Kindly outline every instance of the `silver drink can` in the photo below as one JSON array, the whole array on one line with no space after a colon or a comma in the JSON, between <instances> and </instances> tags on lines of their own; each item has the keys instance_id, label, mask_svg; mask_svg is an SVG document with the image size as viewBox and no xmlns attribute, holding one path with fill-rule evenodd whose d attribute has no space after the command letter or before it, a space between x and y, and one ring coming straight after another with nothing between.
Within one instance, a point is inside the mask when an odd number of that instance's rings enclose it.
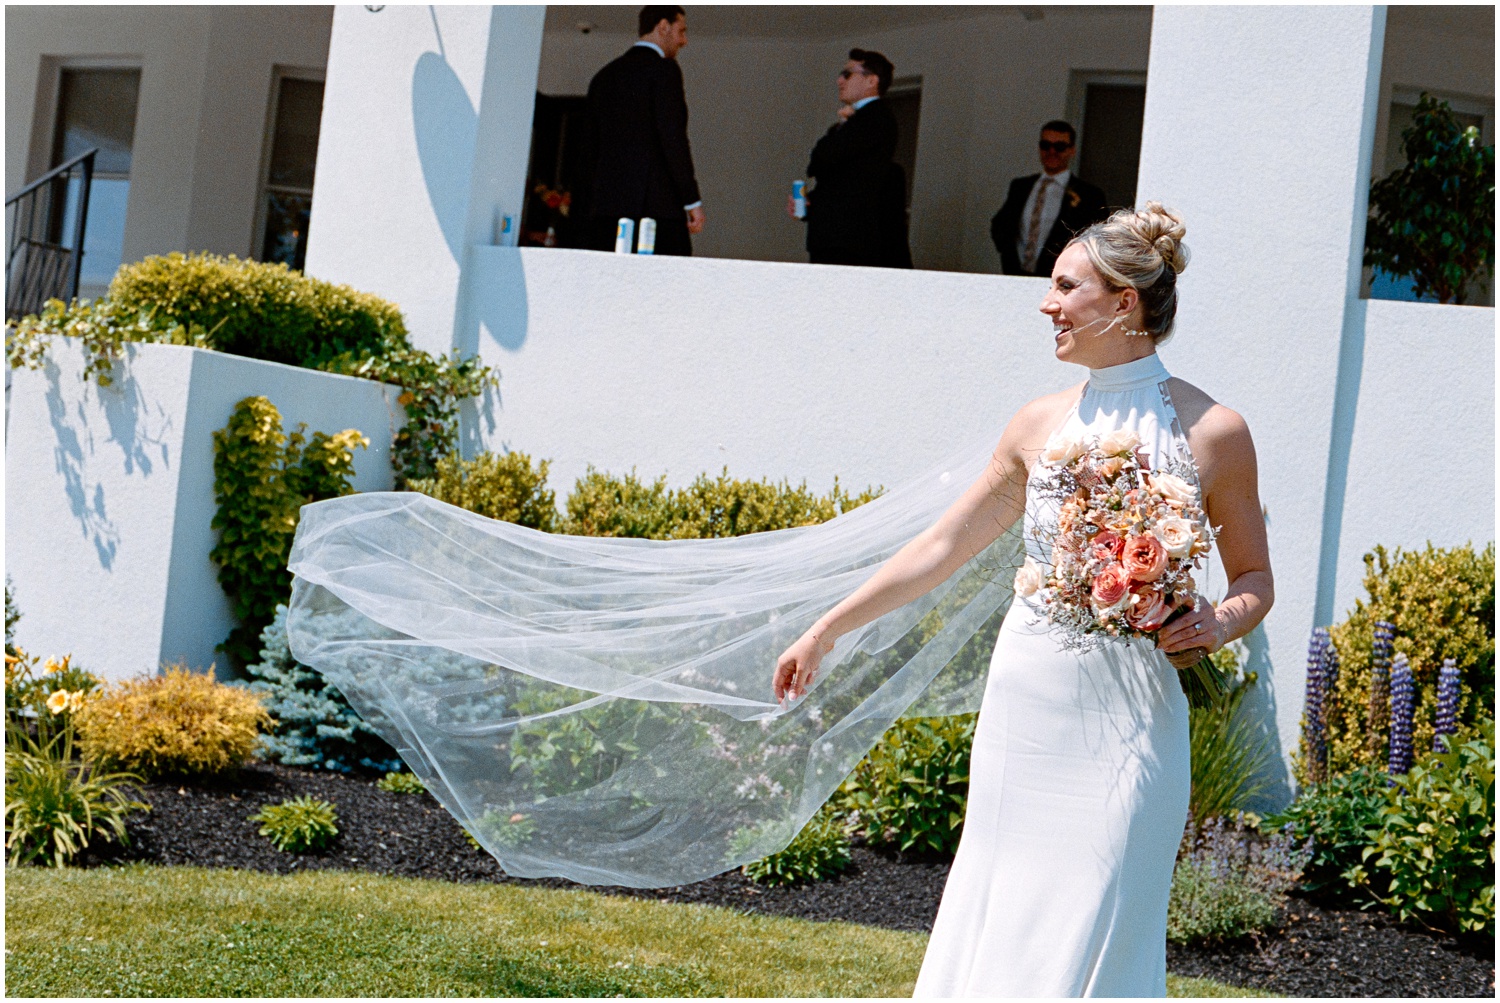
<instances>
[{"instance_id":1,"label":"silver drink can","mask_svg":"<svg viewBox=\"0 0 1500 1003\"><path fill-rule=\"evenodd\" d=\"M614 249L615 253L629 254L633 252L635 229L635 222L632 218L620 217L617 223Z\"/></svg>"},{"instance_id":2,"label":"silver drink can","mask_svg":"<svg viewBox=\"0 0 1500 1003\"><path fill-rule=\"evenodd\" d=\"M639 231L636 249L636 254L654 255L656 232L656 221L650 217L643 217L640 221Z\"/></svg>"},{"instance_id":3,"label":"silver drink can","mask_svg":"<svg viewBox=\"0 0 1500 1003\"><path fill-rule=\"evenodd\" d=\"M802 219L806 217L805 180L797 179L792 182L792 195L795 218Z\"/></svg>"}]
</instances>

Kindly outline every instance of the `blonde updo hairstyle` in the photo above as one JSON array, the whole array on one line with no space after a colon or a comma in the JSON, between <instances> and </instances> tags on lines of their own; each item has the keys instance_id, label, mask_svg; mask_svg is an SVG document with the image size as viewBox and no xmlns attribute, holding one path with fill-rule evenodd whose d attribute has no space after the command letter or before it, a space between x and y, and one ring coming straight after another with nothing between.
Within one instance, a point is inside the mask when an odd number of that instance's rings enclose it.
<instances>
[{"instance_id":1,"label":"blonde updo hairstyle","mask_svg":"<svg viewBox=\"0 0 1500 1003\"><path fill-rule=\"evenodd\" d=\"M1142 309L1142 325L1155 344L1162 344L1171 337L1177 306L1176 276L1188 265L1188 249L1182 242L1186 229L1181 217L1158 202L1146 202L1144 209L1123 209L1078 233L1069 243L1082 245L1095 269L1113 290L1133 289L1138 292Z\"/></svg>"}]
</instances>

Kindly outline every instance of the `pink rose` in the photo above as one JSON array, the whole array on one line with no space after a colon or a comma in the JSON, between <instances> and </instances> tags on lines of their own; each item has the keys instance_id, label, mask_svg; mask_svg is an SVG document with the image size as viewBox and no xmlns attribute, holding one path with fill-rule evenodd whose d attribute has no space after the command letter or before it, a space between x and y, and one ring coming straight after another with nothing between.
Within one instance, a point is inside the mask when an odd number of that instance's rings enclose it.
<instances>
[{"instance_id":1,"label":"pink rose","mask_svg":"<svg viewBox=\"0 0 1500 1003\"><path fill-rule=\"evenodd\" d=\"M1129 609L1126 614L1126 621L1134 628L1146 633L1153 632L1161 627L1172 612L1172 608L1166 601L1162 592L1154 588L1142 590L1134 595Z\"/></svg>"},{"instance_id":2,"label":"pink rose","mask_svg":"<svg viewBox=\"0 0 1500 1003\"><path fill-rule=\"evenodd\" d=\"M1149 582L1157 580L1166 569L1168 561L1166 549L1155 536L1147 534L1130 537L1126 542L1122 558L1122 563L1130 578L1139 582Z\"/></svg>"},{"instance_id":3,"label":"pink rose","mask_svg":"<svg viewBox=\"0 0 1500 1003\"><path fill-rule=\"evenodd\" d=\"M1118 563L1112 563L1107 566L1094 578L1091 589L1091 599L1096 607L1102 609L1111 608L1122 602L1128 594L1130 578L1124 567Z\"/></svg>"},{"instance_id":4,"label":"pink rose","mask_svg":"<svg viewBox=\"0 0 1500 1003\"><path fill-rule=\"evenodd\" d=\"M1122 554L1125 542L1124 538L1112 532L1106 530L1097 534L1091 542L1093 556L1097 559L1107 563L1119 560Z\"/></svg>"}]
</instances>

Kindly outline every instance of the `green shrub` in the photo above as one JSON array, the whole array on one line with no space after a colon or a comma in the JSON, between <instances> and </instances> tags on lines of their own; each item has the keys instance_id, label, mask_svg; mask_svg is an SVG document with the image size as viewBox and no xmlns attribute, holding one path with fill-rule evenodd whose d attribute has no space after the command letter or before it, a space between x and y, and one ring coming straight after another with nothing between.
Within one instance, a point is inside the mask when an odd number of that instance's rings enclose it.
<instances>
[{"instance_id":1,"label":"green shrub","mask_svg":"<svg viewBox=\"0 0 1500 1003\"><path fill-rule=\"evenodd\" d=\"M64 866L97 836L127 842L126 818L131 811L149 810L148 806L127 797L128 786L141 780L132 774L102 772L94 763L74 759L74 729L71 723L54 724L45 713L32 724L36 734L20 723L8 722L6 732L5 805L6 850L12 866L42 858L56 868Z\"/></svg>"},{"instance_id":2,"label":"green shrub","mask_svg":"<svg viewBox=\"0 0 1500 1003\"><path fill-rule=\"evenodd\" d=\"M1408 655L1418 696L1413 729L1413 748L1432 748L1438 674L1444 658L1455 658L1462 680L1458 721L1468 726L1494 706L1495 658L1495 548L1492 541L1481 553L1470 547L1388 552L1381 546L1365 556L1367 597L1358 600L1345 622L1330 629L1341 665L1327 711L1330 776L1364 764L1384 768L1389 740L1388 723L1378 712L1371 721L1370 699L1374 622L1383 619L1396 625L1395 651ZM1299 782L1308 782L1299 756L1295 758Z\"/></svg>"},{"instance_id":3,"label":"green shrub","mask_svg":"<svg viewBox=\"0 0 1500 1003\"><path fill-rule=\"evenodd\" d=\"M55 299L47 302L40 314L22 318L7 334L7 362L13 368L41 368L50 340L58 335L82 340L85 351L84 377L93 377L100 386L111 386L113 365L124 353L126 343L150 343L212 348L212 337L200 326L188 327L166 319L155 310L121 305L106 298L90 301L77 301L67 304Z\"/></svg>"},{"instance_id":4,"label":"green shrub","mask_svg":"<svg viewBox=\"0 0 1500 1003\"><path fill-rule=\"evenodd\" d=\"M266 263L218 255L173 253L122 266L113 278L107 299L122 311L157 315L188 328L208 331L214 349L233 354L314 369L344 353L377 355L384 347L407 343L407 331L398 307L376 296L305 276L281 263Z\"/></svg>"},{"instance_id":5,"label":"green shrub","mask_svg":"<svg viewBox=\"0 0 1500 1003\"><path fill-rule=\"evenodd\" d=\"M852 861L849 837L844 825L826 806L812 818L784 849L742 866L741 871L756 882L771 885L786 885L826 879L844 871ZM732 841L731 852L735 849Z\"/></svg>"},{"instance_id":6,"label":"green shrub","mask_svg":"<svg viewBox=\"0 0 1500 1003\"><path fill-rule=\"evenodd\" d=\"M162 675L138 678L114 684L85 701L75 715L85 759L137 772L147 777L215 775L240 767L254 751L259 730L273 723L259 696L242 687L218 683L211 674L191 672L182 667L168 667Z\"/></svg>"},{"instance_id":7,"label":"green shrub","mask_svg":"<svg viewBox=\"0 0 1500 1003\"><path fill-rule=\"evenodd\" d=\"M1462 740L1448 743L1450 751L1425 754L1388 792L1377 828L1370 830L1371 844L1363 852L1367 868L1384 872L1389 878L1388 892L1380 898L1399 920L1452 931L1494 934L1495 902L1494 787L1495 783L1494 719L1486 719ZM1356 880L1369 880L1365 874L1356 873Z\"/></svg>"},{"instance_id":8,"label":"green shrub","mask_svg":"<svg viewBox=\"0 0 1500 1003\"><path fill-rule=\"evenodd\" d=\"M1191 778L1190 816L1200 826L1213 817L1238 814L1248 809L1252 801L1264 791L1269 756L1267 740L1241 711L1245 695L1258 678L1254 672L1238 677L1238 654L1232 646L1215 653L1214 659L1219 670L1237 681L1222 707L1191 708L1189 717Z\"/></svg>"},{"instance_id":9,"label":"green shrub","mask_svg":"<svg viewBox=\"0 0 1500 1003\"><path fill-rule=\"evenodd\" d=\"M307 796L301 796L272 805L266 806L250 817L250 821L262 823L258 833L267 837L279 851L296 853L326 848L338 834L337 817L334 804Z\"/></svg>"},{"instance_id":10,"label":"green shrub","mask_svg":"<svg viewBox=\"0 0 1500 1003\"><path fill-rule=\"evenodd\" d=\"M668 489L665 475L647 485L632 472L620 478L591 469L577 481L567 500L564 531L573 535L662 539L722 538L825 522L876 497L880 489L869 489L852 496L835 483L828 496L817 496L802 485L730 478L726 469L716 479L702 474L685 489Z\"/></svg>"},{"instance_id":11,"label":"green shrub","mask_svg":"<svg viewBox=\"0 0 1500 1003\"><path fill-rule=\"evenodd\" d=\"M1262 832L1286 832L1300 844L1311 839L1313 852L1302 879L1302 889L1336 898L1347 897L1352 887L1349 874L1362 863L1364 850L1371 842L1369 831L1379 827L1383 808L1386 804L1387 776L1382 770L1367 766L1362 766L1301 791L1295 801L1280 813L1266 818L1262 824Z\"/></svg>"},{"instance_id":12,"label":"green shrub","mask_svg":"<svg viewBox=\"0 0 1500 1003\"><path fill-rule=\"evenodd\" d=\"M464 460L452 453L438 461L435 475L431 478L409 481L407 488L487 517L549 532L558 520L554 493L545 486L550 462L543 459L534 465L529 455L521 452L509 452L504 454L484 453L472 460Z\"/></svg>"},{"instance_id":13,"label":"green shrub","mask_svg":"<svg viewBox=\"0 0 1500 1003\"><path fill-rule=\"evenodd\" d=\"M427 789L421 780L413 774L408 772L392 771L387 773L376 785L380 790L392 793L405 794L420 794L425 793Z\"/></svg>"},{"instance_id":14,"label":"green shrub","mask_svg":"<svg viewBox=\"0 0 1500 1003\"><path fill-rule=\"evenodd\" d=\"M1288 891L1295 886L1312 851L1305 845L1299 848L1288 834L1280 833L1263 840L1238 822L1218 816L1201 828L1188 828L1186 852L1180 854L1174 872L1169 899L1167 939L1174 943L1229 940L1270 926L1285 903Z\"/></svg>"},{"instance_id":15,"label":"green shrub","mask_svg":"<svg viewBox=\"0 0 1500 1003\"><path fill-rule=\"evenodd\" d=\"M1401 134L1406 165L1372 185L1364 262L1399 277L1412 277L1417 297L1432 296L1444 303L1462 303L1469 283L1493 273L1495 209L1494 145L1483 146L1479 127L1460 124L1448 103L1423 93L1411 126Z\"/></svg>"},{"instance_id":16,"label":"green shrub","mask_svg":"<svg viewBox=\"0 0 1500 1003\"><path fill-rule=\"evenodd\" d=\"M521 848L534 836L536 829L535 821L527 814L515 810L503 811L488 807L483 814L471 824L490 843L503 850L513 850ZM464 833L470 845L476 849L485 849L467 827Z\"/></svg>"},{"instance_id":17,"label":"green shrub","mask_svg":"<svg viewBox=\"0 0 1500 1003\"><path fill-rule=\"evenodd\" d=\"M237 668L253 662L258 639L290 592L291 576L287 563L302 504L352 493L353 449L368 446L368 438L351 428L332 436L316 431L308 441L303 425L289 435L283 433L280 413L268 399L257 395L239 401L225 428L214 433L214 486L218 509L211 524L220 537L210 554L239 624L221 646Z\"/></svg>"},{"instance_id":18,"label":"green shrub","mask_svg":"<svg viewBox=\"0 0 1500 1003\"><path fill-rule=\"evenodd\" d=\"M950 854L956 850L961 834L968 788L971 749L976 721L974 714L937 718L911 718L899 720L882 738L839 789L834 802L840 812L848 814L870 843L923 853Z\"/></svg>"},{"instance_id":19,"label":"green shrub","mask_svg":"<svg viewBox=\"0 0 1500 1003\"><path fill-rule=\"evenodd\" d=\"M350 774L357 769L381 774L404 767L397 753L355 712L339 689L328 682L319 670L296 661L291 652L286 631L287 606L278 604L272 621L261 634L260 660L246 667L250 690L262 696L276 724L258 740L257 753L266 760Z\"/></svg>"}]
</instances>

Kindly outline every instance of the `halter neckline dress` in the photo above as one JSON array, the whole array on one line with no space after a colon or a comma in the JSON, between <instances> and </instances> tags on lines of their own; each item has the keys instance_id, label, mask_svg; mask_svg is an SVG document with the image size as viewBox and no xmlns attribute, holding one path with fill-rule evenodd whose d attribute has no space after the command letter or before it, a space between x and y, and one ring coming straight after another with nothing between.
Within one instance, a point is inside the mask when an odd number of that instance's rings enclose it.
<instances>
[{"instance_id":1,"label":"halter neckline dress","mask_svg":"<svg viewBox=\"0 0 1500 1003\"><path fill-rule=\"evenodd\" d=\"M999 632L973 743L969 796L963 832L916 986L915 996L1164 996L1166 991L1166 917L1175 856L1186 823L1189 795L1188 707L1174 668L1150 642L1108 639L1090 652L1065 652L1033 599L1017 597ZM1168 372L1156 354L1122 365L1091 371L1079 400L1053 436L1094 436L1126 427L1139 433L1152 468L1192 459L1168 392ZM1024 533L1028 556L1048 569L1059 504L1042 493L1046 470L1038 465L1028 478Z\"/></svg>"}]
</instances>

